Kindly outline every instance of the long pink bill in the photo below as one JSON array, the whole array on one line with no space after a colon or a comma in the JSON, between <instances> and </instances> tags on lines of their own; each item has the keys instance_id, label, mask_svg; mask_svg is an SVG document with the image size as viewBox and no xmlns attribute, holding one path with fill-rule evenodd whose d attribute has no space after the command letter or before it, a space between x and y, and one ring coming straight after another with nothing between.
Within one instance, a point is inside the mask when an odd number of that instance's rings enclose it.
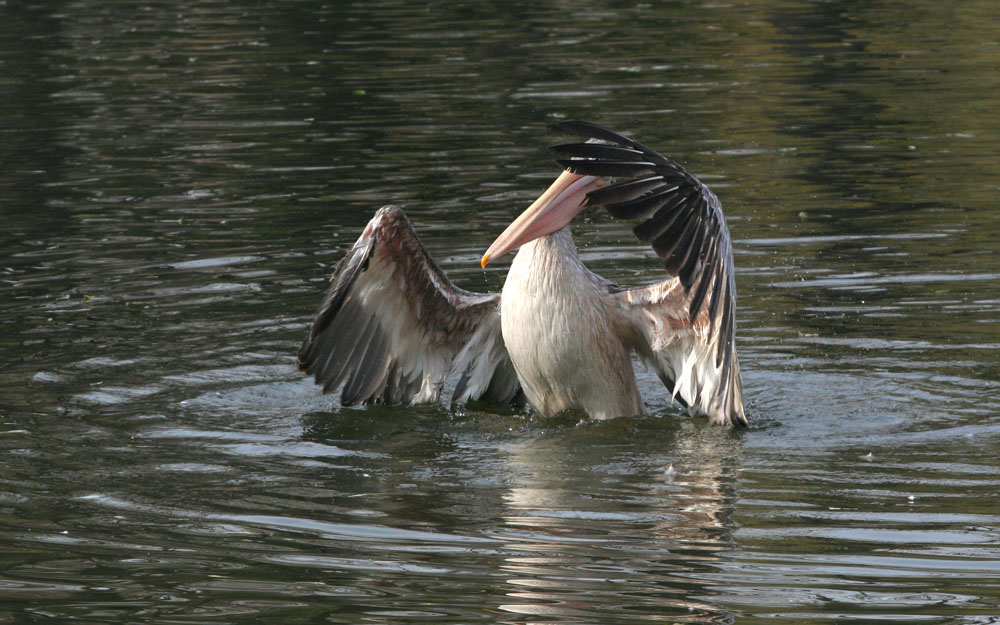
<instances>
[{"instance_id":1,"label":"long pink bill","mask_svg":"<svg viewBox=\"0 0 1000 625\"><path fill-rule=\"evenodd\" d=\"M567 225L586 205L586 195L591 191L607 186L608 182L598 176L580 175L564 171L540 197L509 225L487 250L482 259L481 266L485 267L489 262L533 240L557 231Z\"/></svg>"}]
</instances>

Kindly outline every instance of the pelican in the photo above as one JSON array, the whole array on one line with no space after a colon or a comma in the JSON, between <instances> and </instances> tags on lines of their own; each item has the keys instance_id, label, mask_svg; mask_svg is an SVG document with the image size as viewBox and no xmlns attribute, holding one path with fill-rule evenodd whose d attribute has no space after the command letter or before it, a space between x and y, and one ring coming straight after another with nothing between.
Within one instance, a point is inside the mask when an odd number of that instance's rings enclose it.
<instances>
[{"instance_id":1,"label":"pelican","mask_svg":"<svg viewBox=\"0 0 1000 625\"><path fill-rule=\"evenodd\" d=\"M633 354L658 376L673 398L693 416L705 416L714 424L747 425L740 372L735 350L735 291L732 244L719 199L684 167L624 135L587 122L562 122L553 129L587 140L551 147L564 171L485 251L482 266L518 248L500 294L478 294L455 287L428 254L403 211L390 205L379 209L331 276L331 283L298 354L298 366L329 394L341 388L341 404L437 402L448 380L456 380L451 403L479 400L502 405L526 402L545 417L570 409L600 419L646 413L633 368ZM641 220L633 231L639 240L650 243L665 265L667 279L649 286L623 288L590 271L581 260L569 230L569 222L586 207L603 207L615 218Z\"/></svg>"}]
</instances>

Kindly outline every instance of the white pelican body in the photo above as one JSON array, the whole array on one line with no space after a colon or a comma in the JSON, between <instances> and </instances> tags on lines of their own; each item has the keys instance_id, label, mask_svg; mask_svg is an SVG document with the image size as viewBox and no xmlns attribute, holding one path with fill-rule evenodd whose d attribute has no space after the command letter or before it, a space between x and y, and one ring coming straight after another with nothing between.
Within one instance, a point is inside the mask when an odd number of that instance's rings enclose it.
<instances>
[{"instance_id":1,"label":"white pelican body","mask_svg":"<svg viewBox=\"0 0 1000 625\"><path fill-rule=\"evenodd\" d=\"M553 414L569 409L577 409L599 419L625 415L637 415L645 412L632 366L630 353L620 339L620 313L607 301L608 283L585 267L578 255L567 226L554 233L523 245L514 258L501 295L500 311L502 334L509 355L528 401L543 414Z\"/></svg>"},{"instance_id":2,"label":"white pelican body","mask_svg":"<svg viewBox=\"0 0 1000 625\"><path fill-rule=\"evenodd\" d=\"M746 425L741 379L735 352L735 289L731 242L718 199L686 169L627 137L585 122L564 122L555 127L568 133L591 138L591 142L554 146L566 171L493 242L482 259L482 266L518 248L501 295L470 293L454 286L427 253L403 212L391 206L380 209L331 277L331 285L298 355L298 365L329 393L341 389L342 404L436 401L450 376L458 377L452 401L482 400L505 404L527 401L544 416L572 409L599 419L645 413L632 365L633 353L658 375L673 397L693 415L705 415L715 424ZM587 205L604 206L615 217L644 219L633 231L639 239L650 242L670 275L665 281L625 290L586 269L578 255L567 224ZM610 185L607 177L627 179Z\"/></svg>"}]
</instances>

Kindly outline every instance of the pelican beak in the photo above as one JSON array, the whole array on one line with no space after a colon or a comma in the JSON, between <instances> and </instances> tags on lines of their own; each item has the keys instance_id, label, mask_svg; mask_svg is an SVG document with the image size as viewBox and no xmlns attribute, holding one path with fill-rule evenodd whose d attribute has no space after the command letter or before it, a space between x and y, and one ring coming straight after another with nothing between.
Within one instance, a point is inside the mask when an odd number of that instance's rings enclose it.
<instances>
[{"instance_id":1,"label":"pelican beak","mask_svg":"<svg viewBox=\"0 0 1000 625\"><path fill-rule=\"evenodd\" d=\"M599 177L580 175L565 170L539 198L508 226L505 230L491 245L482 258L480 265L484 268L491 261L533 240L557 231L567 225L586 206L587 194L591 191L607 186L608 182Z\"/></svg>"}]
</instances>

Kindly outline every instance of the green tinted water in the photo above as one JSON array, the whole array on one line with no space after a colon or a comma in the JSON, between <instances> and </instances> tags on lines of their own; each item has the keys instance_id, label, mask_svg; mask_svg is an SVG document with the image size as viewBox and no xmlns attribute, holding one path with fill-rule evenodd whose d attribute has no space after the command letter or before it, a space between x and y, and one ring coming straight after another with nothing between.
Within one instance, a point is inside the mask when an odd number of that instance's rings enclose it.
<instances>
[{"instance_id":1,"label":"green tinted water","mask_svg":"<svg viewBox=\"0 0 1000 625\"><path fill-rule=\"evenodd\" d=\"M0 289L0 622L167 623L869 623L878 621L989 624L1000 614L1000 325L997 131L1000 127L995 10L990 2L937 3L909 0L900 3L594 4L410 6L404 3L20 2L0 5ZM377 207L394 202L407 211L434 257L463 288L499 290L507 263L480 271L477 258L499 232L556 174L545 126L564 118L588 119L626 132L680 160L713 187L726 209L736 247L739 348L753 428L737 435L680 414L651 374L641 379L651 416L594 423L428 407L341 409L295 372L294 355L331 270ZM577 225L576 239L593 269L624 285L660 280L659 266L621 223L596 214Z\"/></svg>"}]
</instances>

